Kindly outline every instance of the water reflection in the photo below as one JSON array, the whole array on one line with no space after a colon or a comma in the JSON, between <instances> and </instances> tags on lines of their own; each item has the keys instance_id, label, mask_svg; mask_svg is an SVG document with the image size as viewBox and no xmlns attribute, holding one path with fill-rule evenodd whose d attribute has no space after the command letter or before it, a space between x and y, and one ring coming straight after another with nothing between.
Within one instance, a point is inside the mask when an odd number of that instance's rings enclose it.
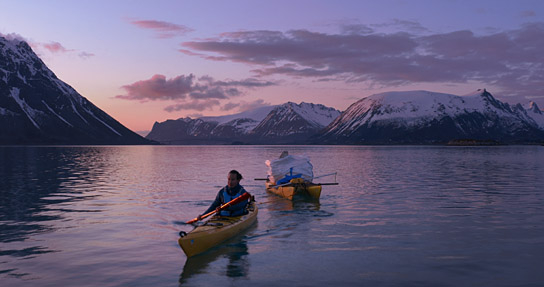
<instances>
[{"instance_id":1,"label":"water reflection","mask_svg":"<svg viewBox=\"0 0 544 287\"><path fill-rule=\"evenodd\" d=\"M262 202L267 206L267 209L273 213L276 213L280 215L287 215L291 214L295 217L293 219L302 223L310 221L310 218L321 217L327 217L332 216L335 214L321 209L322 206L319 199L312 198L306 197L302 197L294 198L294 200L290 200L277 196L278 195L269 194L266 202Z\"/></svg>"},{"instance_id":2,"label":"water reflection","mask_svg":"<svg viewBox=\"0 0 544 287\"><path fill-rule=\"evenodd\" d=\"M221 265L226 258L226 271L225 276L233 278L243 278L247 277L250 265L248 258L249 252L247 244L247 235L240 235L202 254L188 258L185 263L183 270L179 278L179 284L184 285L189 283L191 278L195 278L200 274L209 274L211 266L216 263ZM246 233L256 229L255 224L250 230L243 232Z\"/></svg>"},{"instance_id":3,"label":"water reflection","mask_svg":"<svg viewBox=\"0 0 544 287\"><path fill-rule=\"evenodd\" d=\"M93 186L95 181L105 169L100 159L102 150L96 148L42 147L1 147L0 152L0 243L2 247L0 253L0 258L5 261L4 256L13 258L27 259L42 254L56 251L40 245L30 246L30 237L45 233L54 232L57 227L52 222L63 220L69 212L88 212L84 210L75 210L65 206L71 206L76 202L96 197L98 195L86 195L86 186ZM16 269L10 268L0 272L17 276ZM74 185L77 180L78 190L69 187Z\"/></svg>"}]
</instances>

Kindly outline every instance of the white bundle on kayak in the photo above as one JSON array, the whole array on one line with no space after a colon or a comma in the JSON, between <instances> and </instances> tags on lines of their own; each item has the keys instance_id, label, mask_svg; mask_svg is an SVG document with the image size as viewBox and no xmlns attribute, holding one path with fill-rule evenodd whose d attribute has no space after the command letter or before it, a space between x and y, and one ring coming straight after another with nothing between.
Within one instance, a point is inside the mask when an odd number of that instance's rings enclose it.
<instances>
[{"instance_id":1,"label":"white bundle on kayak","mask_svg":"<svg viewBox=\"0 0 544 287\"><path fill-rule=\"evenodd\" d=\"M275 182L277 184L287 183L290 179L295 178L302 178L306 180L311 182L313 179L313 166L310 162L309 158L305 156L288 155L286 156L272 161L268 160L264 163L269 167L268 173L268 177L271 182Z\"/></svg>"}]
</instances>

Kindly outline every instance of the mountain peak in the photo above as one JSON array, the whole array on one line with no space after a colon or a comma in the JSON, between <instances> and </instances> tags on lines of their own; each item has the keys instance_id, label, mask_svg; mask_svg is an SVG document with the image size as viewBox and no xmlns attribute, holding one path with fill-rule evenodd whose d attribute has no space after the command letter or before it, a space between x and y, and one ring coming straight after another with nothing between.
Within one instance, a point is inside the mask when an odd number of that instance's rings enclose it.
<instances>
[{"instance_id":1,"label":"mountain peak","mask_svg":"<svg viewBox=\"0 0 544 287\"><path fill-rule=\"evenodd\" d=\"M542 114L542 112L538 106L535 102L531 101L529 104L529 106L527 110L534 113L538 114Z\"/></svg>"},{"instance_id":2,"label":"mountain peak","mask_svg":"<svg viewBox=\"0 0 544 287\"><path fill-rule=\"evenodd\" d=\"M78 93L70 86L57 78L54 74L33 51L26 41L17 35L0 36L0 144L147 144L151 143L125 127Z\"/></svg>"},{"instance_id":3,"label":"mountain peak","mask_svg":"<svg viewBox=\"0 0 544 287\"><path fill-rule=\"evenodd\" d=\"M314 133L323 128L335 119L341 113L335 109L326 107L322 105L302 102L299 104L292 102L288 102L274 108L251 132L265 137L276 136L284 137L287 136L302 136L310 133Z\"/></svg>"}]
</instances>

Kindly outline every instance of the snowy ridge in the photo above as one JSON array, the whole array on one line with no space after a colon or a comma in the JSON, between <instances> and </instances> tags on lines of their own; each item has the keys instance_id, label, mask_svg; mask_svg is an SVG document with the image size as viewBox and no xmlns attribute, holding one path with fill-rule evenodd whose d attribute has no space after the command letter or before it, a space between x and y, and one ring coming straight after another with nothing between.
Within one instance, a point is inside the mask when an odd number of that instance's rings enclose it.
<instances>
[{"instance_id":1,"label":"snowy ridge","mask_svg":"<svg viewBox=\"0 0 544 287\"><path fill-rule=\"evenodd\" d=\"M34 77L38 74L44 73L50 77L54 74L50 71L36 54L32 52L32 50L26 42L18 37L8 36L4 38L7 41L0 41L0 56L11 59L12 64L18 65L17 76L26 83L27 78L19 73L22 71L29 74L29 76ZM1 34L0 33L0 38L3 38Z\"/></svg>"},{"instance_id":2,"label":"snowy ridge","mask_svg":"<svg viewBox=\"0 0 544 287\"><path fill-rule=\"evenodd\" d=\"M533 105L529 110L524 108L520 105L511 106L496 99L484 89L462 96L425 91L388 92L374 95L360 100L353 104L323 131L322 138L332 137L341 141L346 139L350 142L372 141L377 142L403 142L403 137L411 138L409 142L415 142L419 139L432 142L434 136L438 141L453 137L495 138L515 141L518 137L521 141L533 139L537 140L544 131L544 118L541 111Z\"/></svg>"}]
</instances>

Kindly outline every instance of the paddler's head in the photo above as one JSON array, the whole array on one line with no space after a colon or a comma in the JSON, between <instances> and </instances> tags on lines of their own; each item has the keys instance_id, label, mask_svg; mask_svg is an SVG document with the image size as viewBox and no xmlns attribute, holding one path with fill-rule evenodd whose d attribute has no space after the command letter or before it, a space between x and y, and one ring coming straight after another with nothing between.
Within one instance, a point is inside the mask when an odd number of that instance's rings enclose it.
<instances>
[{"instance_id":1,"label":"paddler's head","mask_svg":"<svg viewBox=\"0 0 544 287\"><path fill-rule=\"evenodd\" d=\"M235 170L231 170L228 175L228 186L229 188L233 188L237 186L242 178L243 178L241 174L237 171Z\"/></svg>"}]
</instances>

